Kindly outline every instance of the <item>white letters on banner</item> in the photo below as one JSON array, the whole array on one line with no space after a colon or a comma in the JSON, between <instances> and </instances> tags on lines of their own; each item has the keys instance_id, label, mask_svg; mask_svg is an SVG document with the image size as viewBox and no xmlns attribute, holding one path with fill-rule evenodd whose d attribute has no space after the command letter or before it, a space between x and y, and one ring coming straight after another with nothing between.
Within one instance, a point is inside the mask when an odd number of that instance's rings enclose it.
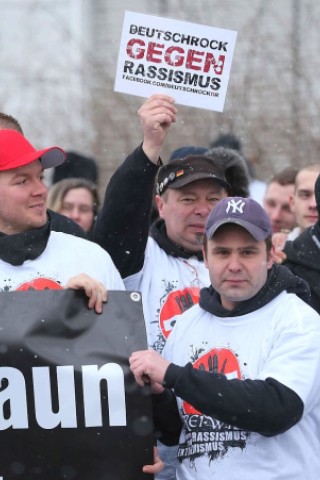
<instances>
[{"instance_id":1,"label":"white letters on banner","mask_svg":"<svg viewBox=\"0 0 320 480\"><path fill-rule=\"evenodd\" d=\"M107 384L109 415L109 426L126 426L126 411L124 377L123 369L117 363L109 363L99 367L95 365L86 365L82 367L82 375L84 414L84 427L99 427L105 424L102 413L100 383L105 380ZM67 428L77 428L76 392L73 366L56 366L56 373L59 410L55 413L52 408L52 391L49 367L33 367L32 371L35 412L37 423L42 429ZM0 430L5 430L9 428L18 429L29 429L28 405L26 391L26 384L24 376L17 368L9 367L0 367L0 386L6 378L7 386L0 391ZM4 418L4 405L7 401L10 406L10 418Z\"/></svg>"}]
</instances>

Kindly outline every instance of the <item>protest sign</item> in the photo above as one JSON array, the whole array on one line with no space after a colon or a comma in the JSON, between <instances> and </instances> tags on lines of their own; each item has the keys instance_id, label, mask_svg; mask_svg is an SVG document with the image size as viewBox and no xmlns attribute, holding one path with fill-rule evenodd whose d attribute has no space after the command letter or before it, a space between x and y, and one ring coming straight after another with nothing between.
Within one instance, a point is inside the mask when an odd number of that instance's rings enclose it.
<instances>
[{"instance_id":1,"label":"protest sign","mask_svg":"<svg viewBox=\"0 0 320 480\"><path fill-rule=\"evenodd\" d=\"M148 390L138 387L129 369L128 358L132 351L147 348L146 336L140 294L136 292L109 291L103 314L99 315L87 309L87 298L82 292L70 290L50 290L46 291L20 291L0 294L0 359L0 428L1 432L0 475L4 480L13 480L20 478L26 480L89 480L126 480L149 479L153 476L142 473L142 465L153 463L153 433L151 399Z\"/></svg>"},{"instance_id":2,"label":"protest sign","mask_svg":"<svg viewBox=\"0 0 320 480\"><path fill-rule=\"evenodd\" d=\"M125 13L115 83L115 91L126 93L139 96L148 97L155 93L163 93L174 97L177 103L190 106L223 112L237 32L233 31L171 19L130 12Z\"/></svg>"}]
</instances>

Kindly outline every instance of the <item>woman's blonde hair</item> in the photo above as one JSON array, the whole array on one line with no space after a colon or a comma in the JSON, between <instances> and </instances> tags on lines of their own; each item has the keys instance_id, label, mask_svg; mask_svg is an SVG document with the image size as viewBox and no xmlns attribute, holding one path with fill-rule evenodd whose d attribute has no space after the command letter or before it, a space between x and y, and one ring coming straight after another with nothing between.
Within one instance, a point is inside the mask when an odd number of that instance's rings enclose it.
<instances>
[{"instance_id":1,"label":"woman's blonde hair","mask_svg":"<svg viewBox=\"0 0 320 480\"><path fill-rule=\"evenodd\" d=\"M47 200L47 208L60 213L64 199L66 195L71 189L84 188L88 190L92 194L93 200L93 209L94 215L97 215L100 205L99 195L98 192L97 185L91 181L83 178L68 178L61 180L54 184L49 188Z\"/></svg>"}]
</instances>

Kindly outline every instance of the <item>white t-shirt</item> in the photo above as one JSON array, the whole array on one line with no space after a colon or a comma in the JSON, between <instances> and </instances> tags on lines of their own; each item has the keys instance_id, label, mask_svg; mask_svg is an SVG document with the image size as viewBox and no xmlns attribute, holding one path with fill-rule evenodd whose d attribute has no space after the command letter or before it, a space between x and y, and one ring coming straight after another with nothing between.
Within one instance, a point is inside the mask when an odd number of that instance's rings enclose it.
<instances>
[{"instance_id":1,"label":"white t-shirt","mask_svg":"<svg viewBox=\"0 0 320 480\"><path fill-rule=\"evenodd\" d=\"M302 229L299 227L295 227L294 229L290 231L288 235L286 240L292 241L296 239L302 232Z\"/></svg>"},{"instance_id":2,"label":"white t-shirt","mask_svg":"<svg viewBox=\"0 0 320 480\"><path fill-rule=\"evenodd\" d=\"M182 366L189 362L210 371L213 361L219 372L223 371L228 378L264 380L269 377L274 378L297 393L304 403L304 412L300 422L284 433L271 437L239 429L197 412L188 404L177 398L178 405L183 421L183 425L178 452L177 480L200 480L228 478L230 480L317 480L320 468L320 317L314 310L293 294L283 292L259 310L239 317L219 318L195 306L178 319L163 352L164 356L173 363Z\"/></svg>"},{"instance_id":3,"label":"white t-shirt","mask_svg":"<svg viewBox=\"0 0 320 480\"><path fill-rule=\"evenodd\" d=\"M262 207L263 205L263 201L267 187L266 183L256 179L254 179L250 181L249 186L249 190L250 198L252 198L258 202Z\"/></svg>"},{"instance_id":4,"label":"white t-shirt","mask_svg":"<svg viewBox=\"0 0 320 480\"><path fill-rule=\"evenodd\" d=\"M186 259L169 255L149 236L146 249L143 269L139 272L124 279L126 290L137 290L142 292L143 306L149 346L161 353L165 343L173 327L172 318L180 314L199 301L199 293L201 288L208 286L210 282L208 270L203 262L194 257Z\"/></svg>"},{"instance_id":5,"label":"white t-shirt","mask_svg":"<svg viewBox=\"0 0 320 480\"><path fill-rule=\"evenodd\" d=\"M39 257L33 260L26 260L23 265L15 266L5 262L0 259L0 291L5 292L18 290L39 289L56 289L63 288L71 277L77 274L84 273L101 282L108 290L124 290L124 285L119 273L112 261L108 253L94 243L75 236L59 232L52 231L45 249Z\"/></svg>"}]
</instances>

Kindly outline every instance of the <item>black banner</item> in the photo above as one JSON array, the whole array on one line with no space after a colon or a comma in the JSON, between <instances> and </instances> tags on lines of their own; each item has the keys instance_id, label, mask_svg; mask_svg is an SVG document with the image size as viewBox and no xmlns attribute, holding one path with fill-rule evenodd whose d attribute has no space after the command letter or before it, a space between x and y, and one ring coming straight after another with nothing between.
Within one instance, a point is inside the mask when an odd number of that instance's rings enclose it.
<instances>
[{"instance_id":1,"label":"black banner","mask_svg":"<svg viewBox=\"0 0 320 480\"><path fill-rule=\"evenodd\" d=\"M149 392L137 386L129 369L128 358L133 351L147 348L146 336L140 295L135 292L110 291L102 316L87 309L87 299L82 292L69 290L49 290L0 293L0 478L7 480L128 480L152 479L151 475L144 474L141 470L143 465L153 463L153 433L151 403Z\"/></svg>"}]
</instances>

